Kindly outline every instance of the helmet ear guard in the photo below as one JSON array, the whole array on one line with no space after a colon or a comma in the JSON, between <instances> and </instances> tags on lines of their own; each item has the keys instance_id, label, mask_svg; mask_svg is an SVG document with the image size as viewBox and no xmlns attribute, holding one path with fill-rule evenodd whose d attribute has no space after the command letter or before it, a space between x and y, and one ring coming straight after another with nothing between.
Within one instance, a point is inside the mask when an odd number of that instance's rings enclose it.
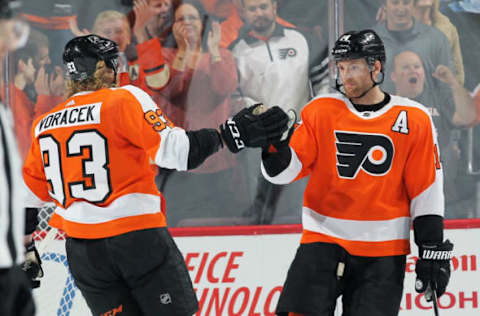
<instances>
[{"instance_id":1,"label":"helmet ear guard","mask_svg":"<svg viewBox=\"0 0 480 316\"><path fill-rule=\"evenodd\" d=\"M97 35L91 34L86 36L75 37L66 44L63 56L63 63L65 64L67 76L72 80L84 80L90 77L92 77L96 70L97 61L103 60L108 68L113 69L115 73L115 77L118 70L118 47L115 42Z\"/></svg>"}]
</instances>

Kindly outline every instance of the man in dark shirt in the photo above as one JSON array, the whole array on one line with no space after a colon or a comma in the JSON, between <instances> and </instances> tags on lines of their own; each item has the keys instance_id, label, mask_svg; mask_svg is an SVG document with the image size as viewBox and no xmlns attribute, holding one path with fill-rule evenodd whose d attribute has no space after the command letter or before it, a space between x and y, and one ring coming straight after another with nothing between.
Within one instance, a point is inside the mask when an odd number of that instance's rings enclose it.
<instances>
[{"instance_id":1,"label":"man in dark shirt","mask_svg":"<svg viewBox=\"0 0 480 316\"><path fill-rule=\"evenodd\" d=\"M384 41L386 52L386 72L385 81L382 87L387 92L394 93L394 88L393 83L390 78L390 74L392 69L393 56L397 55L400 51L409 50L415 50L418 54L425 65L425 69L428 74L433 73L438 65L444 65L453 70L453 60L447 37L440 31L433 27L425 25L417 21L413 15L414 0L397 1L391 0L385 0L385 22L376 25L372 28ZM426 76L428 86L433 86L433 78Z\"/></svg>"}]
</instances>

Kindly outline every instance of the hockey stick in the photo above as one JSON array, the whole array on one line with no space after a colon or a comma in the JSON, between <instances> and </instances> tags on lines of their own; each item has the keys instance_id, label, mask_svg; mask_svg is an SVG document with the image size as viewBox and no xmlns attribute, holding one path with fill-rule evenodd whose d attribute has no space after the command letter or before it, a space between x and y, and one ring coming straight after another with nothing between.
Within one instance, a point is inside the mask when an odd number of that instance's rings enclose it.
<instances>
[{"instance_id":1,"label":"hockey stick","mask_svg":"<svg viewBox=\"0 0 480 316\"><path fill-rule=\"evenodd\" d=\"M434 283L433 289L430 283L425 292L425 297L427 300L428 302L431 298L433 305L434 315L437 316L439 316L438 304L437 301L436 288L436 284Z\"/></svg>"},{"instance_id":2,"label":"hockey stick","mask_svg":"<svg viewBox=\"0 0 480 316\"><path fill-rule=\"evenodd\" d=\"M436 289L436 285L434 282L434 289L432 291L432 296L434 312L435 316L439 316L439 313L437 299Z\"/></svg>"}]
</instances>

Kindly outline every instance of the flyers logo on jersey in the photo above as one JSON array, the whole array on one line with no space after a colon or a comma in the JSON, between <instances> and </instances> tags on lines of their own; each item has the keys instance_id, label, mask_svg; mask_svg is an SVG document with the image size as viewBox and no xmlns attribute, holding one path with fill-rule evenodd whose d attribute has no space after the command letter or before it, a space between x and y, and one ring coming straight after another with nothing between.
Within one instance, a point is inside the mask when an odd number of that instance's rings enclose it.
<instances>
[{"instance_id":1,"label":"flyers logo on jersey","mask_svg":"<svg viewBox=\"0 0 480 316\"><path fill-rule=\"evenodd\" d=\"M354 179L361 169L371 175L380 176L385 174L390 170L394 152L394 148L393 143L389 137L385 135L377 134L360 133L341 131L335 131L336 142L337 170L338 174L342 178Z\"/></svg>"}]
</instances>

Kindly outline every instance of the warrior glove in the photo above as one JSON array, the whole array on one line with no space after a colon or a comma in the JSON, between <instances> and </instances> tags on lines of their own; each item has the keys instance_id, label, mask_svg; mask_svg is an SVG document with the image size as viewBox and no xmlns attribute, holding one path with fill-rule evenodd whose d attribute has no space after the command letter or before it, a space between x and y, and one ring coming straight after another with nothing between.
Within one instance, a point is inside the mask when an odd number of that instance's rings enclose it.
<instances>
[{"instance_id":1,"label":"warrior glove","mask_svg":"<svg viewBox=\"0 0 480 316\"><path fill-rule=\"evenodd\" d=\"M283 133L281 137L278 141L270 143L269 145L263 148L263 152L268 151L266 152L273 153L274 153L281 150L285 148L288 148L290 140L295 129L297 124L297 116L296 112L292 109L291 109L287 111L288 120L287 125L287 130Z\"/></svg>"},{"instance_id":2,"label":"warrior glove","mask_svg":"<svg viewBox=\"0 0 480 316\"><path fill-rule=\"evenodd\" d=\"M277 106L272 107L262 111L264 108L262 104L255 104L255 105L245 108L239 112L220 126L220 131L223 141L232 153L236 153L247 147L256 147L260 148L265 147L272 143L279 142L283 134L288 128L288 116L282 109Z\"/></svg>"},{"instance_id":3,"label":"warrior glove","mask_svg":"<svg viewBox=\"0 0 480 316\"><path fill-rule=\"evenodd\" d=\"M31 283L32 288L38 288L40 285L40 281L37 279L43 277L42 260L41 262L40 256L35 246L35 243L33 242L26 246L25 261L21 266L21 267L26 273Z\"/></svg>"},{"instance_id":4,"label":"warrior glove","mask_svg":"<svg viewBox=\"0 0 480 316\"><path fill-rule=\"evenodd\" d=\"M265 170L270 177L273 177L277 175L287 168L290 163L292 154L290 150L289 143L297 124L296 123L297 117L295 111L291 109L287 113L289 118L288 125L288 129L281 137L280 141L270 144L262 149L262 160Z\"/></svg>"},{"instance_id":5,"label":"warrior glove","mask_svg":"<svg viewBox=\"0 0 480 316\"><path fill-rule=\"evenodd\" d=\"M425 297L427 301L431 301L433 297L431 291L436 291L437 298L438 297L445 293L450 276L450 261L453 255L453 245L448 239L446 241L440 244L425 244L419 245L419 258L416 263L416 267L415 271L417 276L415 284L415 290L419 293L425 293Z\"/></svg>"}]
</instances>

